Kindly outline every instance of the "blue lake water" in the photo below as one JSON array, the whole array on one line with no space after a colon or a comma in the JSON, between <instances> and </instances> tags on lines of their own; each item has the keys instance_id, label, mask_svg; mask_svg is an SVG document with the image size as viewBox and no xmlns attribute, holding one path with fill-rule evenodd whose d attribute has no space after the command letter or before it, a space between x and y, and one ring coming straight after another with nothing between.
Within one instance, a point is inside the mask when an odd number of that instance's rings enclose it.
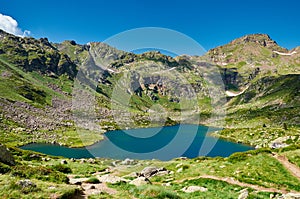
<instances>
[{"instance_id":1,"label":"blue lake water","mask_svg":"<svg viewBox=\"0 0 300 199\"><path fill-rule=\"evenodd\" d=\"M240 152L254 149L255 148L245 145L231 142L209 136L209 133L216 130L216 128L196 125L177 125L175 126L152 128L133 129L129 130L116 130L105 133L105 139L93 145L83 148L70 148L62 146L49 144L29 144L21 147L22 149L35 151L50 155L67 157L68 158L88 158L99 157L119 159L131 158L134 159L150 159L169 160L178 157L183 157L194 158L200 156L217 157L215 156L227 157L236 152Z\"/></svg>"}]
</instances>

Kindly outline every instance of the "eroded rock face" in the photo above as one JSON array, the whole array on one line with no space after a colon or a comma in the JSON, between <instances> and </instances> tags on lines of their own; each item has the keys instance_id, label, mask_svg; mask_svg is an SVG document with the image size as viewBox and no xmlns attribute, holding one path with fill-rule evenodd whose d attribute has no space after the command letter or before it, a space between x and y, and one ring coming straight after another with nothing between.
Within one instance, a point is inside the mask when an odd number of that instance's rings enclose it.
<instances>
[{"instance_id":1,"label":"eroded rock face","mask_svg":"<svg viewBox=\"0 0 300 199\"><path fill-rule=\"evenodd\" d=\"M13 166L16 164L13 156L8 150L5 146L0 144L0 162L1 162L8 165Z\"/></svg>"}]
</instances>

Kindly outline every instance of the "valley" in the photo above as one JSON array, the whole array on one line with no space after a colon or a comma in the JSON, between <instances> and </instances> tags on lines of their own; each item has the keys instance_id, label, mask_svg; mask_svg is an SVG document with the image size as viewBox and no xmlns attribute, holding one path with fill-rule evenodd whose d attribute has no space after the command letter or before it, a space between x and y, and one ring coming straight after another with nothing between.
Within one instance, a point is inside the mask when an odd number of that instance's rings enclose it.
<instances>
[{"instance_id":1,"label":"valley","mask_svg":"<svg viewBox=\"0 0 300 199\"><path fill-rule=\"evenodd\" d=\"M300 198L300 184L299 178L300 142L300 51L299 47L289 50L281 47L266 34L252 34L234 40L225 45L210 50L202 56L182 55L173 57L154 51L137 54L122 51L100 42L92 42L85 44L78 44L74 41L65 41L61 43L51 43L45 38L18 37L0 30L0 138L1 142L0 181L0 198L7 198L250 198ZM81 147L90 146L106 138L103 134L118 130L148 128L179 125L185 124L210 126L216 128L211 134L214 138L248 145L257 149L236 153L222 157L201 157L191 158L177 157L167 161L152 159L130 159L88 158L77 159L62 157L56 157L18 148L30 143L49 144L70 147Z\"/></svg>"}]
</instances>

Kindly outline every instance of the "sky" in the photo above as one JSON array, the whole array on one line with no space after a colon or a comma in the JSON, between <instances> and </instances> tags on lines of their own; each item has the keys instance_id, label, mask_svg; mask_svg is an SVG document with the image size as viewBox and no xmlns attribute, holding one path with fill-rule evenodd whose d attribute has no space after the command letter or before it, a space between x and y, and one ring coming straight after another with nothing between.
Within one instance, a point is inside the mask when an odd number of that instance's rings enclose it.
<instances>
[{"instance_id":1,"label":"sky","mask_svg":"<svg viewBox=\"0 0 300 199\"><path fill-rule=\"evenodd\" d=\"M92 41L103 41L112 36L121 32L135 28L150 27L158 27L171 29L182 33L190 37L199 43L207 50L227 43L234 39L247 34L258 33L264 33L268 34L280 45L289 49L300 46L300 16L299 12L300 4L298 0L290 1L274 0L270 1L254 0L216 0L212 1L198 0L175 0L171 1L155 0L134 0L118 1L108 0L104 1L100 0L86 0L82 1L76 0L69 1L59 0L31 0L27 1L21 0L0 0L0 28L9 30L15 34L22 36L31 36L37 38L46 37L53 42L61 42L65 40L74 40L78 43L83 44Z\"/></svg>"}]
</instances>

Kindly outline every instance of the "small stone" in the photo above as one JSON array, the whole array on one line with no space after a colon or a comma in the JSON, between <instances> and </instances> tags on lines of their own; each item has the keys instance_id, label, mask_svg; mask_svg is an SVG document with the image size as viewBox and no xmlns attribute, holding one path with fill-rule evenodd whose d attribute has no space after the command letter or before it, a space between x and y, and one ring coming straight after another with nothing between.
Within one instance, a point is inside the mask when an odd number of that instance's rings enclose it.
<instances>
[{"instance_id":1,"label":"small stone","mask_svg":"<svg viewBox=\"0 0 300 199\"><path fill-rule=\"evenodd\" d=\"M248 198L249 193L247 188L245 189L244 189L238 192L240 192L240 196L239 194L238 199L244 199Z\"/></svg>"},{"instance_id":2,"label":"small stone","mask_svg":"<svg viewBox=\"0 0 300 199\"><path fill-rule=\"evenodd\" d=\"M180 163L176 165L175 168L178 168L184 166L182 165L184 164Z\"/></svg>"},{"instance_id":3,"label":"small stone","mask_svg":"<svg viewBox=\"0 0 300 199\"><path fill-rule=\"evenodd\" d=\"M171 182L167 182L169 183L163 183L162 186L171 186Z\"/></svg>"},{"instance_id":4,"label":"small stone","mask_svg":"<svg viewBox=\"0 0 300 199\"><path fill-rule=\"evenodd\" d=\"M24 179L26 180L21 180L17 182L17 185L21 186L22 188L33 187L37 187L35 186L37 185L28 179Z\"/></svg>"},{"instance_id":5,"label":"small stone","mask_svg":"<svg viewBox=\"0 0 300 199\"><path fill-rule=\"evenodd\" d=\"M61 160L61 164L67 164L69 163L65 160Z\"/></svg>"},{"instance_id":6,"label":"small stone","mask_svg":"<svg viewBox=\"0 0 300 199\"><path fill-rule=\"evenodd\" d=\"M177 172L178 173L179 173L183 172L183 168L182 167L178 169Z\"/></svg>"},{"instance_id":7,"label":"small stone","mask_svg":"<svg viewBox=\"0 0 300 199\"><path fill-rule=\"evenodd\" d=\"M89 187L91 188L89 189L95 189L97 188L93 185Z\"/></svg>"},{"instance_id":8,"label":"small stone","mask_svg":"<svg viewBox=\"0 0 300 199\"><path fill-rule=\"evenodd\" d=\"M91 158L86 161L89 163L94 164L95 163L95 159L94 159Z\"/></svg>"},{"instance_id":9,"label":"small stone","mask_svg":"<svg viewBox=\"0 0 300 199\"><path fill-rule=\"evenodd\" d=\"M126 158L125 160L121 162L121 165L132 165L136 164L136 161L132 159Z\"/></svg>"}]
</instances>

